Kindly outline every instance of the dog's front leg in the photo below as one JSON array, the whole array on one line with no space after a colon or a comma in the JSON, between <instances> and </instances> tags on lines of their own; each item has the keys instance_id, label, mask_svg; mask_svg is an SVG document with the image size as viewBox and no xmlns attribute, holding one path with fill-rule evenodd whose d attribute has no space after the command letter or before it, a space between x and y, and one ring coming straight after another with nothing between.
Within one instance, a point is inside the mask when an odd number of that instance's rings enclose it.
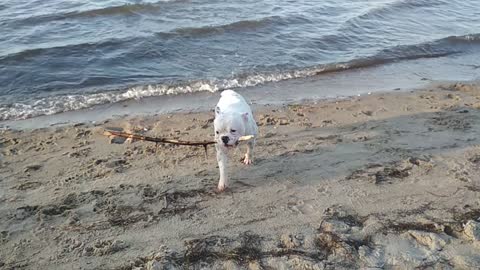
<instances>
[{"instance_id":1,"label":"dog's front leg","mask_svg":"<svg viewBox=\"0 0 480 270\"><path fill-rule=\"evenodd\" d=\"M254 140L247 142L247 151L245 155L244 162L244 164L249 165L253 163L253 154L255 142Z\"/></svg>"},{"instance_id":2,"label":"dog's front leg","mask_svg":"<svg viewBox=\"0 0 480 270\"><path fill-rule=\"evenodd\" d=\"M216 144L217 160L219 169L220 177L218 185L218 189L219 191L223 191L227 188L228 182L227 172L228 160L228 156L226 151L223 147Z\"/></svg>"}]
</instances>

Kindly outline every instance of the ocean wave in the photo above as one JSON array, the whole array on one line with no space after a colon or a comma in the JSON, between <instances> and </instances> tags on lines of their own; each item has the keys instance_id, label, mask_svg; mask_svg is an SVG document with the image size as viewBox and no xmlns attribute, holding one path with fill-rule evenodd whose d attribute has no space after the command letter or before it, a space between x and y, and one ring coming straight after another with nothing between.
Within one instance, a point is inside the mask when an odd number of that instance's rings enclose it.
<instances>
[{"instance_id":1,"label":"ocean wave","mask_svg":"<svg viewBox=\"0 0 480 270\"><path fill-rule=\"evenodd\" d=\"M294 73L290 74L288 73L280 74L254 74L246 76L242 75L236 78L213 80L201 80L175 84L155 84L135 86L122 90L99 93L86 94L82 95L66 95L42 98L32 102L16 103L4 105L0 105L0 121L25 119L43 115L49 115L69 111L83 109L102 104L113 103L134 99L138 99L155 96L184 94L203 91L216 92L226 89L239 88L258 85L263 83L283 80L297 77Z\"/></svg>"},{"instance_id":2,"label":"ocean wave","mask_svg":"<svg viewBox=\"0 0 480 270\"><path fill-rule=\"evenodd\" d=\"M450 42L454 43L469 44L476 43L480 43L480 33L476 34L472 34L461 36L451 36L445 39L448 40Z\"/></svg>"},{"instance_id":3,"label":"ocean wave","mask_svg":"<svg viewBox=\"0 0 480 270\"><path fill-rule=\"evenodd\" d=\"M480 33L461 36L451 36L432 42L413 45L398 46L383 50L372 56L339 63L332 63L297 69L285 69L275 72L263 72L240 74L224 79L200 80L170 84L166 83L135 86L120 90L80 95L65 95L42 98L29 102L0 105L0 121L24 119L42 115L48 115L67 111L83 109L102 104L113 103L134 99L138 99L155 96L184 94L204 91L213 92L221 91L226 89L250 87L272 82L315 76L327 73L370 67L405 60L440 57L462 52L461 47L467 45L480 45Z\"/></svg>"},{"instance_id":4,"label":"ocean wave","mask_svg":"<svg viewBox=\"0 0 480 270\"><path fill-rule=\"evenodd\" d=\"M149 3L127 4L118 6L114 6L97 9L88 10L68 13L62 15L62 19L75 18L88 17L105 16L118 15L133 14L146 11L151 12L161 9L161 4L168 2L180 2L180 0L174 0L170 1L164 1L153 3Z\"/></svg>"},{"instance_id":5,"label":"ocean wave","mask_svg":"<svg viewBox=\"0 0 480 270\"><path fill-rule=\"evenodd\" d=\"M393 14L397 13L402 10L407 10L411 9L431 7L441 5L449 3L444 0L397 0L371 9L356 17L350 20L350 22L359 19L367 19L379 17L383 17L387 14Z\"/></svg>"},{"instance_id":6,"label":"ocean wave","mask_svg":"<svg viewBox=\"0 0 480 270\"><path fill-rule=\"evenodd\" d=\"M17 25L31 25L53 21L66 20L70 19L85 18L97 17L102 16L107 16L124 15L135 14L143 12L153 13L159 10L166 4L181 2L185 2L189 0L165 0L156 2L148 3L127 4L116 6L111 6L102 8L68 12L60 13L50 13L27 17L20 19L18 18L11 22Z\"/></svg>"},{"instance_id":7,"label":"ocean wave","mask_svg":"<svg viewBox=\"0 0 480 270\"><path fill-rule=\"evenodd\" d=\"M59 55L70 55L80 50L95 50L107 47L112 47L112 48L121 44L125 44L129 42L134 40L134 38L120 38L116 39L111 39L103 40L96 42L79 43L73 44L68 44L42 48L44 47L23 50L17 52L4 55L0 55L0 63L5 62L7 63L13 61L20 61L40 55L44 54Z\"/></svg>"},{"instance_id":8,"label":"ocean wave","mask_svg":"<svg viewBox=\"0 0 480 270\"><path fill-rule=\"evenodd\" d=\"M159 35L169 35L194 36L199 36L215 34L220 34L226 32L246 31L255 30L275 23L280 24L282 18L279 16L272 16L254 20L245 20L234 22L229 24L212 26L195 27L179 28L172 31L168 33L159 33Z\"/></svg>"},{"instance_id":9,"label":"ocean wave","mask_svg":"<svg viewBox=\"0 0 480 270\"><path fill-rule=\"evenodd\" d=\"M137 40L133 37L126 38L122 38L102 40L95 42L91 42L61 45L43 48L34 48L4 55L0 55L0 62L19 61L39 55L43 54L62 55L70 55L80 50L96 50L108 47L114 48L117 47L124 47L129 48L128 43ZM286 23L287 19L284 19L278 16L272 16L254 20L246 20L234 22L229 24L213 26L206 26L195 28L178 28L168 32L159 32L154 35L158 37L167 38L182 36L187 37L196 37L223 33L228 32L250 31L273 24L277 24Z\"/></svg>"}]
</instances>

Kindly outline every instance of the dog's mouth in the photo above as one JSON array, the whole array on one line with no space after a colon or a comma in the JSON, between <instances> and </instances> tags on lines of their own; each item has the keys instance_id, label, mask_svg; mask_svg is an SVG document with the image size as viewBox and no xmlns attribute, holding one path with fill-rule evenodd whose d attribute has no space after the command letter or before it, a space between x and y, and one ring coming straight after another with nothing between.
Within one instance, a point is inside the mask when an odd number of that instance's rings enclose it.
<instances>
[{"instance_id":1,"label":"dog's mouth","mask_svg":"<svg viewBox=\"0 0 480 270\"><path fill-rule=\"evenodd\" d=\"M229 143L225 144L224 142L223 146L227 148L235 148L237 145L238 147L239 141L237 141L233 144L227 144Z\"/></svg>"}]
</instances>

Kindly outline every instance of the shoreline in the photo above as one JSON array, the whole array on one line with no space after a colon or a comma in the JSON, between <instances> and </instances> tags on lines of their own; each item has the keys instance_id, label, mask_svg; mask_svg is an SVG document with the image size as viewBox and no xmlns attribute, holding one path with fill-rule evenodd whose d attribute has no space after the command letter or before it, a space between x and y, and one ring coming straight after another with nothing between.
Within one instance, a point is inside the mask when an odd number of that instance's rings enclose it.
<instances>
[{"instance_id":1,"label":"shoreline","mask_svg":"<svg viewBox=\"0 0 480 270\"><path fill-rule=\"evenodd\" d=\"M413 268L417 267L450 268L480 268L480 138L480 82L434 84L415 91L380 92L346 99L257 108L254 113L260 129L255 164L249 168L239 163L243 149L234 151L229 171L232 179L230 191L222 194L213 192L218 180L214 149L209 147L207 160L202 148L158 145L146 142L111 144L101 133L103 128L114 127L151 136L162 136L179 139L202 140L213 136L213 112L179 113L111 119L104 123L56 126L32 130L3 130L0 148L0 266L7 269L68 268L151 269L201 267L212 269L250 269Z\"/></svg>"},{"instance_id":2,"label":"shoreline","mask_svg":"<svg viewBox=\"0 0 480 270\"><path fill-rule=\"evenodd\" d=\"M476 55L460 55L446 57L400 61L378 66L343 71L323 74L317 76L266 83L258 86L235 89L253 103L254 106L279 106L310 101L317 101L330 100L373 93L399 90L421 89L435 85L461 81L466 82L480 80L474 64L470 64L475 61ZM98 123L112 118L135 117L183 112L205 112L213 108L219 97L219 92L200 91L186 94L156 96L145 98L128 100L116 103L110 103L79 110L68 111L50 115L37 116L23 120L14 120L0 121L0 129L31 129L70 124L85 123L89 122Z\"/></svg>"}]
</instances>

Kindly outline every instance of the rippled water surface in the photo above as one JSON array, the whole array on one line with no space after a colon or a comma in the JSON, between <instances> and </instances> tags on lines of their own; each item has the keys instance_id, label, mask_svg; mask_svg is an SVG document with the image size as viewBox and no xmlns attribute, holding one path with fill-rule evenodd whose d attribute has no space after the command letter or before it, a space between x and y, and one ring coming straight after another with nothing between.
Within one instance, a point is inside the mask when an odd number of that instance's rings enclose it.
<instances>
[{"instance_id":1,"label":"rippled water surface","mask_svg":"<svg viewBox=\"0 0 480 270\"><path fill-rule=\"evenodd\" d=\"M215 91L235 87L244 87L293 78L313 76L327 72L380 65L403 60L442 57L477 53L480 49L480 0L386 0L284 1L280 0L184 1L135 1L17 0L13 1L0 1L0 120L25 118L90 107L99 104L112 103L134 98L201 91Z\"/></svg>"}]
</instances>

